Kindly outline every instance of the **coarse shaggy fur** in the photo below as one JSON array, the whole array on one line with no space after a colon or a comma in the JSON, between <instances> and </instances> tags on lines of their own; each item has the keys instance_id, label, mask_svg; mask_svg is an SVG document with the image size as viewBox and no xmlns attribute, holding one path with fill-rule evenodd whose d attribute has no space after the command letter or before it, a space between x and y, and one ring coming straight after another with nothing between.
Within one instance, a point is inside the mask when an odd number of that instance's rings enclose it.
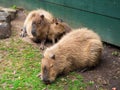
<instances>
[{"instance_id":1,"label":"coarse shaggy fur","mask_svg":"<svg viewBox=\"0 0 120 90\"><path fill-rule=\"evenodd\" d=\"M48 33L48 32L50 28L50 24L52 23L53 19L53 15L47 11L46 11L42 9L37 9L39 10L34 10L30 12L26 18L25 22L24 23L23 29L21 33L21 37L25 37L27 34L29 38L35 42L41 42L41 48L43 49L44 48L44 44L46 40Z\"/></svg>"},{"instance_id":2,"label":"coarse shaggy fur","mask_svg":"<svg viewBox=\"0 0 120 90\"><path fill-rule=\"evenodd\" d=\"M50 24L51 23L53 19L53 15L47 11L46 11L42 9L37 9L39 10L34 10L29 13L25 20L24 24L24 28L26 28L26 31L29 37L32 38L33 36L31 32L32 28L32 22L36 22L36 24L40 24L39 21L40 23L40 21L44 23L41 23L41 25L38 25L37 29L38 28L39 29L37 33L41 35L41 34L44 35L46 34L42 34L48 32ZM40 19L42 18L39 16L44 15L44 19ZM39 37L37 37L41 39L43 37L41 36Z\"/></svg>"},{"instance_id":3,"label":"coarse shaggy fur","mask_svg":"<svg viewBox=\"0 0 120 90\"><path fill-rule=\"evenodd\" d=\"M44 53L44 58L42 59L41 72L41 79L46 82L53 82L57 76L58 75L62 73L67 73L76 69L80 69L88 67L92 67L98 64L98 63L100 59L103 47L100 37L94 32L91 30L86 29L88 28L83 28L75 30L74 30L66 35L57 43L51 47L46 49Z\"/></svg>"},{"instance_id":4,"label":"coarse shaggy fur","mask_svg":"<svg viewBox=\"0 0 120 90\"><path fill-rule=\"evenodd\" d=\"M60 38L61 40L61 37L67 33L69 33L71 31L71 27L66 23L58 19L53 19L53 23L50 25L50 29L48 33L48 39L52 41L53 44L55 44L56 39L58 41Z\"/></svg>"}]
</instances>

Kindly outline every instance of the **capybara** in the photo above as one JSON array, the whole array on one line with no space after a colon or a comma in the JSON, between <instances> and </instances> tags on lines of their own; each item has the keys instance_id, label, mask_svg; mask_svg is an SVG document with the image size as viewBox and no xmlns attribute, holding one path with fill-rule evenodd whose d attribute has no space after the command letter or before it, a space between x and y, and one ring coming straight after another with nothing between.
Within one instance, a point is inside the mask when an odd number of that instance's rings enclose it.
<instances>
[{"instance_id":1,"label":"capybara","mask_svg":"<svg viewBox=\"0 0 120 90\"><path fill-rule=\"evenodd\" d=\"M46 40L48 31L50 27L50 23L54 22L53 21L53 15L49 13L49 12L42 9L37 9L39 10L34 10L29 13L24 23L23 29L21 33L21 37L23 37L27 34L33 41L38 42L40 41L41 43L41 49L45 48L44 47L44 44Z\"/></svg>"},{"instance_id":2,"label":"capybara","mask_svg":"<svg viewBox=\"0 0 120 90\"><path fill-rule=\"evenodd\" d=\"M60 19L56 18L52 20L54 21L53 22L50 26L50 29L48 33L48 40L51 40L53 44L55 44L55 40L57 40L57 41L65 34L71 31L71 27L66 23Z\"/></svg>"},{"instance_id":3,"label":"capybara","mask_svg":"<svg viewBox=\"0 0 120 90\"><path fill-rule=\"evenodd\" d=\"M69 33L63 36L63 38L59 40L59 42L50 47L45 50L43 60L42 58L41 65L41 78L45 83L49 83L53 82L58 75L62 73L65 74L71 71L78 69L82 69L92 67L97 65L100 60L101 55L103 47L100 37L94 32L93 31L86 28L83 28L79 29L72 31Z\"/></svg>"}]
</instances>

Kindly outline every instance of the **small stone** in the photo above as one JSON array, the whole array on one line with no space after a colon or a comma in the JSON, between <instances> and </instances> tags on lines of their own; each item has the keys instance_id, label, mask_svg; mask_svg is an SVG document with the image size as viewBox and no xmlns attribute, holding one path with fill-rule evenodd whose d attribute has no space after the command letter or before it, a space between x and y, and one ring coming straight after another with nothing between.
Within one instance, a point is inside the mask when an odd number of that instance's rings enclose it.
<instances>
[{"instance_id":1,"label":"small stone","mask_svg":"<svg viewBox=\"0 0 120 90\"><path fill-rule=\"evenodd\" d=\"M3 22L1 23L0 21L0 39L2 39L9 38L11 35L11 28L10 24L6 23L7 22Z\"/></svg>"},{"instance_id":2,"label":"small stone","mask_svg":"<svg viewBox=\"0 0 120 90\"><path fill-rule=\"evenodd\" d=\"M103 80L102 83L103 85L107 85L108 84L106 80Z\"/></svg>"},{"instance_id":3,"label":"small stone","mask_svg":"<svg viewBox=\"0 0 120 90\"><path fill-rule=\"evenodd\" d=\"M8 22L9 23L11 19L10 16L10 14L6 12L0 12L0 22Z\"/></svg>"},{"instance_id":4,"label":"small stone","mask_svg":"<svg viewBox=\"0 0 120 90\"><path fill-rule=\"evenodd\" d=\"M16 10L15 9L7 8L1 8L0 10L2 11L12 13L10 12L16 13Z\"/></svg>"},{"instance_id":5,"label":"small stone","mask_svg":"<svg viewBox=\"0 0 120 90\"><path fill-rule=\"evenodd\" d=\"M120 75L120 71L116 71L118 72L115 74Z\"/></svg>"},{"instance_id":6,"label":"small stone","mask_svg":"<svg viewBox=\"0 0 120 90\"><path fill-rule=\"evenodd\" d=\"M66 79L62 78L61 77L61 81L66 81Z\"/></svg>"},{"instance_id":7,"label":"small stone","mask_svg":"<svg viewBox=\"0 0 120 90\"><path fill-rule=\"evenodd\" d=\"M104 80L104 79L100 77L96 79L98 80L97 81L99 84L106 85L108 84L108 81Z\"/></svg>"},{"instance_id":8,"label":"small stone","mask_svg":"<svg viewBox=\"0 0 120 90\"><path fill-rule=\"evenodd\" d=\"M17 10L10 8L0 8L0 11L5 12L10 14L11 20L14 20L16 16Z\"/></svg>"},{"instance_id":9,"label":"small stone","mask_svg":"<svg viewBox=\"0 0 120 90\"><path fill-rule=\"evenodd\" d=\"M112 89L113 90L117 90L114 86Z\"/></svg>"}]
</instances>

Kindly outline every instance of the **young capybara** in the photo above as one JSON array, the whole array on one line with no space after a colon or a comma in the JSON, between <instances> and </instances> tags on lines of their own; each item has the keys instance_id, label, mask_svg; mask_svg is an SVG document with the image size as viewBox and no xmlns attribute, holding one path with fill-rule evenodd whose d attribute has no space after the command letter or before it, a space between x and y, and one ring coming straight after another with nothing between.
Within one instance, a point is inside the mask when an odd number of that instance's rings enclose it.
<instances>
[{"instance_id":1,"label":"young capybara","mask_svg":"<svg viewBox=\"0 0 120 90\"><path fill-rule=\"evenodd\" d=\"M96 66L100 60L101 55L103 47L100 37L94 32L86 28L83 28L79 29L72 31L69 33L63 36L63 38L57 43L49 48L48 47L44 53L44 56L41 62L41 79L46 83L50 83L54 81L57 76L58 75L62 73L66 74L67 73L76 69L82 69L90 67Z\"/></svg>"},{"instance_id":2,"label":"young capybara","mask_svg":"<svg viewBox=\"0 0 120 90\"><path fill-rule=\"evenodd\" d=\"M71 27L66 23L61 20L62 19L55 18L54 20L53 18L53 22L50 26L50 29L48 33L48 40L51 40L53 44L55 44L55 40L57 40L57 41L65 34L70 32L71 31Z\"/></svg>"},{"instance_id":3,"label":"young capybara","mask_svg":"<svg viewBox=\"0 0 120 90\"><path fill-rule=\"evenodd\" d=\"M53 17L52 14L49 13L49 12L42 9L37 9L39 10L34 10L29 13L24 23L23 29L21 33L21 37L25 37L26 35L26 33L29 37L31 39L36 42L40 42L39 41L41 42L41 47L39 48L44 49L44 44L46 40L48 31L50 27L50 23L54 22L53 21Z\"/></svg>"}]
</instances>

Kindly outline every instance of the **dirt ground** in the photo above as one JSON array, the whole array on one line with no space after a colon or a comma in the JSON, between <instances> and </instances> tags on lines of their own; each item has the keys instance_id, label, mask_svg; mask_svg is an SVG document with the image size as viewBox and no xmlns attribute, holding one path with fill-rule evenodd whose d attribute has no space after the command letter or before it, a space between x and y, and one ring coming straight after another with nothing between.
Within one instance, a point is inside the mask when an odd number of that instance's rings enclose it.
<instances>
[{"instance_id":1,"label":"dirt ground","mask_svg":"<svg viewBox=\"0 0 120 90\"><path fill-rule=\"evenodd\" d=\"M114 88L115 86L116 90L120 90L120 48L104 43L104 47L103 54L102 56L100 65L99 65L93 69L85 72L78 72L84 77L85 81L89 81L94 82L93 86L91 87L87 87L87 90L112 90L113 86ZM12 21L12 29L17 31L14 32L17 34L17 38L18 37L20 33L20 29L22 28L24 20L25 20L26 14L25 15L24 11L19 11L15 20ZM33 44L34 45L39 47L39 44L36 44L32 42L27 38L24 38L22 39Z\"/></svg>"},{"instance_id":2,"label":"dirt ground","mask_svg":"<svg viewBox=\"0 0 120 90\"><path fill-rule=\"evenodd\" d=\"M87 90L99 90L97 89L101 87L102 88L104 88L100 90L113 90L111 89L115 87L116 89L114 90L120 90L120 48L112 46L108 44L104 44L104 48L102 56L100 65L89 71L87 71L84 73L79 73L82 74L85 78L85 80L91 80L95 82L93 87L91 87ZM114 55L115 52L119 52L119 55Z\"/></svg>"}]
</instances>

